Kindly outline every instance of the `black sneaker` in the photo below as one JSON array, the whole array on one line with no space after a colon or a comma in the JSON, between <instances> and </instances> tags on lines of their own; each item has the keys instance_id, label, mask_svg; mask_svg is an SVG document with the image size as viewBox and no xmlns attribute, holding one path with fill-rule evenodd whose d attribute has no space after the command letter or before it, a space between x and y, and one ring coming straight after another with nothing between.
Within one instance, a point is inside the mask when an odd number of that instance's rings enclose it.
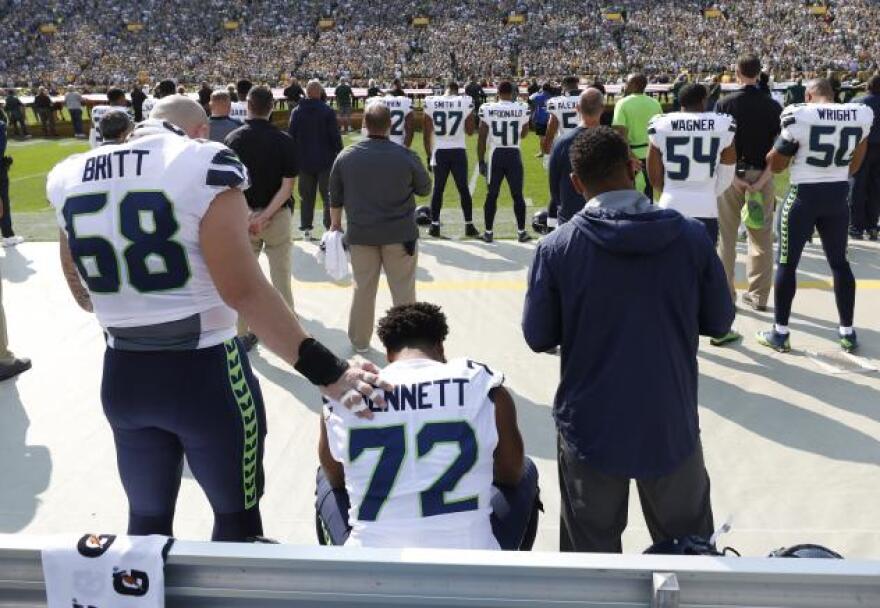
<instances>
[{"instance_id":1,"label":"black sneaker","mask_svg":"<svg viewBox=\"0 0 880 608\"><path fill-rule=\"evenodd\" d=\"M850 229L849 234L850 239L855 240L859 240L859 241L863 240L864 236L863 231L854 229Z\"/></svg>"},{"instance_id":2,"label":"black sneaker","mask_svg":"<svg viewBox=\"0 0 880 608\"><path fill-rule=\"evenodd\" d=\"M10 379L32 368L32 362L26 358L15 358L12 362L5 364L0 364L0 381Z\"/></svg>"},{"instance_id":3,"label":"black sneaker","mask_svg":"<svg viewBox=\"0 0 880 608\"><path fill-rule=\"evenodd\" d=\"M466 223L465 230L465 236L471 238L479 238L480 234L479 232L472 223Z\"/></svg>"},{"instance_id":4,"label":"black sneaker","mask_svg":"<svg viewBox=\"0 0 880 608\"><path fill-rule=\"evenodd\" d=\"M868 240L873 241L877 241L878 239L878 229L874 228L867 231L867 236Z\"/></svg>"},{"instance_id":5,"label":"black sneaker","mask_svg":"<svg viewBox=\"0 0 880 608\"><path fill-rule=\"evenodd\" d=\"M437 224L431 224L431 225L428 230L428 232L429 236L434 237L440 237L440 226Z\"/></svg>"},{"instance_id":6,"label":"black sneaker","mask_svg":"<svg viewBox=\"0 0 880 608\"><path fill-rule=\"evenodd\" d=\"M249 333L239 338L239 339L245 352L249 352L256 346L259 341L257 337L254 333Z\"/></svg>"},{"instance_id":7,"label":"black sneaker","mask_svg":"<svg viewBox=\"0 0 880 608\"><path fill-rule=\"evenodd\" d=\"M479 238L486 243L493 243L493 233L490 232L486 232Z\"/></svg>"},{"instance_id":8,"label":"black sneaker","mask_svg":"<svg viewBox=\"0 0 880 608\"><path fill-rule=\"evenodd\" d=\"M532 238L527 232L523 230L524 231L519 231L518 236L518 242L520 243L524 243L528 242L532 240Z\"/></svg>"}]
</instances>

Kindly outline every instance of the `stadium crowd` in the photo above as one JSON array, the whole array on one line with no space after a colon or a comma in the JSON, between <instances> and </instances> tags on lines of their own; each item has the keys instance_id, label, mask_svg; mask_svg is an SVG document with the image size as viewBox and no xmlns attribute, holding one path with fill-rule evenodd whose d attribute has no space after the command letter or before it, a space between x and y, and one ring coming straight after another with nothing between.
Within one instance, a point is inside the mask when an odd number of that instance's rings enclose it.
<instances>
[{"instance_id":1,"label":"stadium crowd","mask_svg":"<svg viewBox=\"0 0 880 608\"><path fill-rule=\"evenodd\" d=\"M754 47L770 73L831 69L852 73L876 68L880 49L880 36L872 25L880 21L880 4L874 0L839 0L829 5L827 15L812 15L801 0L749 0L712 4L699 0L617 0L550 0L469 1L452 3L363 0L241 1L111 0L98 9L83 0L1 0L0 7L0 85L70 84L105 85L175 73L180 82L227 81L242 75L274 83L292 73L332 80L345 76L357 80L394 78L427 79L474 74L493 78L514 73L550 77L572 72L613 77L638 68L656 78L687 70L693 73L720 72L734 64L735 48ZM426 27L415 27L411 21L420 15L429 18ZM507 24L510 14L525 15L524 23ZM705 17L701 12L709 6L718 10L718 17ZM607 20L602 14L615 10L620 20ZM321 18L331 20L319 27Z\"/></svg>"}]
</instances>

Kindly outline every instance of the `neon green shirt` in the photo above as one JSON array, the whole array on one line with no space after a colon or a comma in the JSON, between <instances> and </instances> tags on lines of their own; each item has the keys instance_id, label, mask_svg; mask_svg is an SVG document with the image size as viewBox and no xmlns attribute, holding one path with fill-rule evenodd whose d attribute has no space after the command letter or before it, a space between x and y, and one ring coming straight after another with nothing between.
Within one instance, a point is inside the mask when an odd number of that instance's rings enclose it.
<instances>
[{"instance_id":1,"label":"neon green shirt","mask_svg":"<svg viewBox=\"0 0 880 608\"><path fill-rule=\"evenodd\" d=\"M648 152L648 136L647 132L648 124L652 117L663 112L661 104L654 98L645 94L631 94L621 99L615 104L612 125L626 127L628 141L635 156L640 159L646 159Z\"/></svg>"}]
</instances>

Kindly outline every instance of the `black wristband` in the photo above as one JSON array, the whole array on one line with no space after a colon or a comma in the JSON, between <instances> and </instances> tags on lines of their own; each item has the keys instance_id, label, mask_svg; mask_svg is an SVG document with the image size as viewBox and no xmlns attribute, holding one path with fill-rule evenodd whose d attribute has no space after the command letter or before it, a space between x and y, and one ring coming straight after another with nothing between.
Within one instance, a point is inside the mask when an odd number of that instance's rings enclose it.
<instances>
[{"instance_id":1,"label":"black wristband","mask_svg":"<svg viewBox=\"0 0 880 608\"><path fill-rule=\"evenodd\" d=\"M299 347L298 360L294 367L300 373L313 384L319 386L325 386L335 383L345 372L349 366L347 362L338 358L329 350L313 338L309 337L304 340Z\"/></svg>"}]
</instances>

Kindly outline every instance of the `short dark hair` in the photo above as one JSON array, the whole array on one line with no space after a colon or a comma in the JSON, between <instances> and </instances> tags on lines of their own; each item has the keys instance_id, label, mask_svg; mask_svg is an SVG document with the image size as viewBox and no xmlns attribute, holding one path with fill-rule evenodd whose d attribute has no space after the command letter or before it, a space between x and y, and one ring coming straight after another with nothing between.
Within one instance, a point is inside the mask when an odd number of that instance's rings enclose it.
<instances>
[{"instance_id":1,"label":"short dark hair","mask_svg":"<svg viewBox=\"0 0 880 608\"><path fill-rule=\"evenodd\" d=\"M702 107L708 95L708 91L704 85L697 83L692 83L683 86L679 93L679 102L682 108L693 109Z\"/></svg>"},{"instance_id":2,"label":"short dark hair","mask_svg":"<svg viewBox=\"0 0 880 608\"><path fill-rule=\"evenodd\" d=\"M573 171L585 185L597 182L601 182L612 176L629 162L630 150L626 139L615 129L604 125L585 129L575 137L570 149L570 158Z\"/></svg>"},{"instance_id":3,"label":"short dark hair","mask_svg":"<svg viewBox=\"0 0 880 608\"><path fill-rule=\"evenodd\" d=\"M388 352L397 352L407 347L420 348L431 347L442 345L448 334L448 327L446 317L438 305L423 302L393 306L378 323L377 334Z\"/></svg>"},{"instance_id":4,"label":"short dark hair","mask_svg":"<svg viewBox=\"0 0 880 608\"><path fill-rule=\"evenodd\" d=\"M742 75L748 78L758 78L761 72L761 62L757 55L750 53L739 56L737 63L737 68Z\"/></svg>"},{"instance_id":5,"label":"short dark hair","mask_svg":"<svg viewBox=\"0 0 880 608\"><path fill-rule=\"evenodd\" d=\"M132 124L131 118L125 110L112 110L103 115L98 124L98 129L103 139L108 140L117 140L121 137L131 128Z\"/></svg>"},{"instance_id":6,"label":"short dark hair","mask_svg":"<svg viewBox=\"0 0 880 608\"><path fill-rule=\"evenodd\" d=\"M108 103L114 105L120 101L125 101L125 93L123 89L119 88L112 88L107 91L107 95Z\"/></svg>"},{"instance_id":7,"label":"short dark hair","mask_svg":"<svg viewBox=\"0 0 880 608\"><path fill-rule=\"evenodd\" d=\"M447 89L450 91L454 92L458 92L459 90L459 83L454 80L450 80L447 84Z\"/></svg>"},{"instance_id":8,"label":"short dark hair","mask_svg":"<svg viewBox=\"0 0 880 608\"><path fill-rule=\"evenodd\" d=\"M176 86L175 81L168 79L159 82L155 90L155 98L161 98L167 96L176 94Z\"/></svg>"},{"instance_id":9,"label":"short dark hair","mask_svg":"<svg viewBox=\"0 0 880 608\"><path fill-rule=\"evenodd\" d=\"M880 95L880 75L875 74L868 80L867 84L867 88L870 93Z\"/></svg>"},{"instance_id":10,"label":"short dark hair","mask_svg":"<svg viewBox=\"0 0 880 608\"><path fill-rule=\"evenodd\" d=\"M239 79L236 84L236 91L238 96L241 101L247 99L249 93L253 87L253 83L247 79Z\"/></svg>"},{"instance_id":11,"label":"short dark hair","mask_svg":"<svg viewBox=\"0 0 880 608\"><path fill-rule=\"evenodd\" d=\"M508 80L503 80L505 81L500 82L497 88L498 95L504 94L505 95L512 95L514 91L514 87L512 82Z\"/></svg>"},{"instance_id":12,"label":"short dark hair","mask_svg":"<svg viewBox=\"0 0 880 608\"><path fill-rule=\"evenodd\" d=\"M644 73L635 73L629 76L628 83L630 86L630 92L644 93L647 88L648 80Z\"/></svg>"},{"instance_id":13,"label":"short dark hair","mask_svg":"<svg viewBox=\"0 0 880 608\"><path fill-rule=\"evenodd\" d=\"M262 86L258 86L250 89L247 98L248 108L255 116L265 116L271 113L274 106L274 97L272 92L268 87Z\"/></svg>"},{"instance_id":14,"label":"short dark hair","mask_svg":"<svg viewBox=\"0 0 880 608\"><path fill-rule=\"evenodd\" d=\"M579 90L580 84L580 79L576 76L566 76L562 81L562 88L564 92L568 92L572 91Z\"/></svg>"}]
</instances>

